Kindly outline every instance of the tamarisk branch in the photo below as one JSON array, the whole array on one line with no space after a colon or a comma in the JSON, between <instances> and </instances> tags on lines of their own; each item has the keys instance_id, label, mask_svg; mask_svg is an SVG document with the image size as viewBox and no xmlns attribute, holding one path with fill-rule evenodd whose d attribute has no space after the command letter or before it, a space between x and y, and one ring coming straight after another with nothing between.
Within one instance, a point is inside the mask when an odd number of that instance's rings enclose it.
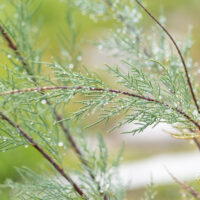
<instances>
[{"instance_id":1,"label":"tamarisk branch","mask_svg":"<svg viewBox=\"0 0 200 200\"><path fill-rule=\"evenodd\" d=\"M58 172L70 183L78 194L82 197L86 197L86 196L82 190L79 187L72 179L69 175L67 175L61 167L54 161L52 157L48 154L40 147L38 143L35 142L33 138L26 133L20 126L16 124L6 116L4 115L2 111L0 111L0 118L3 120L7 121L7 123L11 125L13 127L17 129L23 137L27 139L30 144L42 154L45 159L49 161Z\"/></svg>"},{"instance_id":2,"label":"tamarisk branch","mask_svg":"<svg viewBox=\"0 0 200 200\"><path fill-rule=\"evenodd\" d=\"M50 90L72 90L70 89L80 90L84 89L86 90L100 92L107 92L129 96L145 100L146 101L151 102L162 105L177 112L181 115L185 117L186 119L192 123L200 130L200 124L194 120L187 114L179 108L175 107L173 107L170 105L166 103L159 101L159 100L148 97L146 97L136 94L125 91L118 90L114 89L108 89L98 88L79 86L75 87L67 86L50 86L46 87L33 88L14 90L5 92L0 94L0 96L10 95L18 93L35 92L42 92Z\"/></svg>"},{"instance_id":3,"label":"tamarisk branch","mask_svg":"<svg viewBox=\"0 0 200 200\"><path fill-rule=\"evenodd\" d=\"M141 4L139 0L136 0L137 4L154 20L168 36L174 45L178 53L180 58L183 65L186 76L187 82L192 95L193 100L196 107L199 113L200 113L200 111L196 96L194 92L194 90L191 82L190 77L186 63L182 53L181 52L180 48L179 48L177 43L170 33L169 32L155 17Z\"/></svg>"},{"instance_id":4,"label":"tamarisk branch","mask_svg":"<svg viewBox=\"0 0 200 200\"><path fill-rule=\"evenodd\" d=\"M66 126L64 125L62 116L59 114L58 113L54 107L53 112L54 114L56 119L59 123L60 126L67 138L76 154L77 154L80 160L86 167L87 170L89 166L82 153ZM25 69L29 76L30 74L32 81L38 85L37 80L32 76L34 75L32 71L30 70L26 61L22 55L21 54L18 48L6 32L4 28L0 24L0 32L10 48L14 52L21 62ZM95 178L91 170L88 170L88 172L93 181L95 181ZM108 199L106 195L103 194L101 195L104 195L104 200L106 200ZM51 106L51 102L47 100L47 104L50 106ZM98 184L98 186L100 192L100 187ZM42 90L41 91L42 93Z\"/></svg>"}]
</instances>

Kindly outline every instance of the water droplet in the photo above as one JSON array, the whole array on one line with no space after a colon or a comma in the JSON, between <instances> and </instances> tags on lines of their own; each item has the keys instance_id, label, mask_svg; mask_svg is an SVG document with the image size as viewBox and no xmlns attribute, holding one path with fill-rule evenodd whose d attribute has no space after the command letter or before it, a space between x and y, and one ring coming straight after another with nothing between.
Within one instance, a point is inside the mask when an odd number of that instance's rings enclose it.
<instances>
[{"instance_id":1,"label":"water droplet","mask_svg":"<svg viewBox=\"0 0 200 200\"><path fill-rule=\"evenodd\" d=\"M44 98L41 102L42 104L46 104L47 102Z\"/></svg>"},{"instance_id":2,"label":"water droplet","mask_svg":"<svg viewBox=\"0 0 200 200\"><path fill-rule=\"evenodd\" d=\"M27 144L23 147L28 148L29 145Z\"/></svg>"},{"instance_id":3,"label":"water droplet","mask_svg":"<svg viewBox=\"0 0 200 200\"><path fill-rule=\"evenodd\" d=\"M72 65L71 63L69 66L70 69L73 69L74 67L73 63Z\"/></svg>"},{"instance_id":4,"label":"water droplet","mask_svg":"<svg viewBox=\"0 0 200 200\"><path fill-rule=\"evenodd\" d=\"M9 58L13 57L9 54L6 56Z\"/></svg>"},{"instance_id":5,"label":"water droplet","mask_svg":"<svg viewBox=\"0 0 200 200\"><path fill-rule=\"evenodd\" d=\"M69 56L69 55L68 51L64 50L62 50L61 53L63 56Z\"/></svg>"},{"instance_id":6,"label":"water droplet","mask_svg":"<svg viewBox=\"0 0 200 200\"><path fill-rule=\"evenodd\" d=\"M194 110L193 113L193 115L198 115L198 111L196 110Z\"/></svg>"},{"instance_id":7,"label":"water droplet","mask_svg":"<svg viewBox=\"0 0 200 200\"><path fill-rule=\"evenodd\" d=\"M98 45L98 49L101 50L103 49L103 46L102 45Z\"/></svg>"},{"instance_id":8,"label":"water droplet","mask_svg":"<svg viewBox=\"0 0 200 200\"><path fill-rule=\"evenodd\" d=\"M60 147L64 146L63 145L63 142L59 142L58 145Z\"/></svg>"},{"instance_id":9,"label":"water droplet","mask_svg":"<svg viewBox=\"0 0 200 200\"><path fill-rule=\"evenodd\" d=\"M109 183L107 183L105 187L106 189L106 190L110 187Z\"/></svg>"}]
</instances>

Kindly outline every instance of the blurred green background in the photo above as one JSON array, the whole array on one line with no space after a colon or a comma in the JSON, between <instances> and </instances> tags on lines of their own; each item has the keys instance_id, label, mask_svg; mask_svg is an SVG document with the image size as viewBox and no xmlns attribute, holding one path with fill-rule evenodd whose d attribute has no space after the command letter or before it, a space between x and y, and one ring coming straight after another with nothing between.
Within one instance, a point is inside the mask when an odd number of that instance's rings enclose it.
<instances>
[{"instance_id":1,"label":"blurred green background","mask_svg":"<svg viewBox=\"0 0 200 200\"><path fill-rule=\"evenodd\" d=\"M200 0L170 0L166 1L156 0L147 0L148 7L155 16L159 16L161 8L163 9L167 19L167 26L172 33L178 37L182 38L187 32L189 24L193 26L193 36L195 43L192 52L194 60L200 61L199 53L200 49ZM66 4L62 1L48 0L42 0L41 6L36 15L34 20L37 21L38 19L42 21L40 41L48 41L47 51L44 56L45 61L48 61L54 52L60 51L58 41L59 30L65 30L66 27L65 22L66 13L68 9ZM18 181L19 177L16 171L15 167L27 166L37 171L43 160L40 155L32 148L22 148L22 147L16 150L11 150L8 152L0 153L0 184L9 178ZM141 149L136 147L126 148L123 162L137 160L161 153L186 151L193 149L193 146L184 143L181 148L174 146L170 148L163 148L162 152L160 151L159 147L150 147L145 149ZM87 15L85 16L77 17L77 23L81 25L81 35L89 40L93 39L97 39L102 35L102 31L113 25L113 21L94 23ZM176 199L180 199L179 190L178 186L174 185L170 185L168 186L159 186L157 199L167 200ZM128 192L127 199L140 199L145 189L142 188L136 191L132 191ZM0 200L8 200L9 198L7 190L3 190L0 194ZM145 16L145 25L149 26L153 24L152 20ZM83 46L83 52L86 48L84 55L87 56L87 47ZM1 20L3 21L5 17L3 13L0 13ZM83 61L88 62L83 56ZM100 70L101 76L105 75ZM89 68L92 67L88 61ZM111 154L115 151L111 149ZM35 0L36 4L39 0ZM70 158L66 161L70 162ZM76 15L80 16L80 14ZM2 58L1 54L0 58Z\"/></svg>"}]
</instances>

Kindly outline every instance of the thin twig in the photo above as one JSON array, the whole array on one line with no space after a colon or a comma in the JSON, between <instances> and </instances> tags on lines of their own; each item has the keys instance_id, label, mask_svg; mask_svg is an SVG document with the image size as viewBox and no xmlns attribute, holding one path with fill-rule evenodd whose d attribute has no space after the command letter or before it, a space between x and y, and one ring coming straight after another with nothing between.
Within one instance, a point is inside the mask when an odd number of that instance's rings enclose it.
<instances>
[{"instance_id":1,"label":"thin twig","mask_svg":"<svg viewBox=\"0 0 200 200\"><path fill-rule=\"evenodd\" d=\"M61 115L59 115L55 109L53 111L55 116L56 116L57 121L59 121L59 123L63 131L66 135L74 150L79 156L80 159L82 163L88 167L88 165L85 159L84 159L82 154L75 141L64 124L62 120L63 120ZM30 75L33 75L30 71L28 67L28 65L18 50L18 47L14 44L12 40L6 32L4 28L0 25L0 31L2 34L3 38L7 41L8 45L15 53L20 59L20 60L25 68L26 72ZM37 85L37 80L32 77L31 78ZM50 107L51 105L51 104L47 99L47 103ZM91 174L91 176L94 180L94 175ZM41 90L40 90L41 92L43 91Z\"/></svg>"},{"instance_id":2,"label":"thin twig","mask_svg":"<svg viewBox=\"0 0 200 200\"><path fill-rule=\"evenodd\" d=\"M0 118L3 120L7 121L10 125L18 130L23 137L27 139L29 143L43 155L43 157L47 159L61 175L70 183L71 183L76 192L82 197L86 197L86 196L82 190L79 187L72 179L69 175L67 175L61 167L55 162L51 156L42 149L38 143L34 141L34 139L25 132L20 126L16 124L10 119L1 112L3 111L0 111Z\"/></svg>"},{"instance_id":3,"label":"thin twig","mask_svg":"<svg viewBox=\"0 0 200 200\"><path fill-rule=\"evenodd\" d=\"M63 122L63 119L61 115L57 113L56 109L54 107L53 112L58 122L61 127L61 128L65 134L69 141L73 149L77 154L81 162L85 165L88 170L89 166L83 155L81 151L77 145L74 139L66 127ZM14 52L17 56L23 65L26 71L31 77L32 81L36 83L36 85L38 85L37 80L32 76L34 75L30 70L27 63L19 51L17 46L14 44L12 40L6 32L4 28L0 24L0 32L5 40L7 41L8 45ZM95 182L95 177L91 171L89 169L88 172L93 181ZM104 200L108 200L108 199L107 195L103 194L99 193L104 196ZM48 105L51 106L51 102L47 100L46 100ZM98 183L98 188L100 192L100 186Z\"/></svg>"},{"instance_id":4,"label":"thin twig","mask_svg":"<svg viewBox=\"0 0 200 200\"><path fill-rule=\"evenodd\" d=\"M175 46L177 50L183 64L187 79L190 90L195 104L199 113L200 113L200 112L196 97L194 93L192 85L190 79L188 71L186 64L186 63L182 54L177 44L172 36L168 31L153 15L137 0L136 1L145 11L155 22L159 25L170 38ZM193 139L200 151L200 142L196 139L195 138ZM146 48L144 46L144 52L147 57L150 57L150 55ZM112 7L112 3L109 1L105 0L105 3L109 6L107 7ZM124 21L124 20L123 16L119 15L118 14L119 21L120 19L123 23ZM180 112L182 112L182 111L178 109L177 111L183 115L185 114ZM188 116L184 116L187 118L188 118ZM197 127L199 128L198 125Z\"/></svg>"},{"instance_id":5,"label":"thin twig","mask_svg":"<svg viewBox=\"0 0 200 200\"><path fill-rule=\"evenodd\" d=\"M179 108L175 107L172 107L172 106L168 104L149 97L146 97L136 94L125 91L118 90L114 89L93 88L93 87L90 88L82 86L78 86L74 87L70 86L49 86L45 87L31 88L24 89L14 90L1 93L0 96L10 95L18 93L35 92L42 92L50 90L69 90L73 89L78 90L87 90L99 92L107 92L129 96L145 100L146 101L151 102L162 105L177 112L183 116L189 121L192 122L200 131L200 124L194 120L187 114Z\"/></svg>"},{"instance_id":6,"label":"thin twig","mask_svg":"<svg viewBox=\"0 0 200 200\"><path fill-rule=\"evenodd\" d=\"M136 0L136 1L141 8L155 21L168 36L171 40L177 50L178 53L180 58L183 65L187 80L188 84L189 87L192 95L193 100L198 111L200 114L200 111L196 96L194 92L192 84L190 78L188 71L188 69L184 58L182 53L181 52L180 48L179 48L177 43L170 33L169 32L155 17L141 4L139 0Z\"/></svg>"},{"instance_id":7,"label":"thin twig","mask_svg":"<svg viewBox=\"0 0 200 200\"><path fill-rule=\"evenodd\" d=\"M3 38L7 41L8 45L15 53L20 59L20 60L25 68L26 72L30 75L33 75L30 71L28 67L28 65L25 60L20 53L17 46L14 44L12 40L6 32L4 28L0 25L0 31L2 34ZM63 131L66 135L69 140L69 141L77 154L79 155L81 160L85 160L82 157L82 153L80 151L73 138L70 134L68 130L65 126L63 122L62 123L62 119L61 114L60 116L54 108L54 111L53 111L56 117L57 121L59 121L59 123ZM37 80L32 77L31 78L37 85ZM50 105L52 104L47 100L47 104ZM85 164L85 161L84 162Z\"/></svg>"},{"instance_id":8,"label":"thin twig","mask_svg":"<svg viewBox=\"0 0 200 200\"><path fill-rule=\"evenodd\" d=\"M177 50L178 53L180 58L183 65L187 80L188 84L189 87L192 95L193 100L198 111L200 114L200 111L197 99L193 89L189 74L187 66L184 58L182 53L181 52L180 47L179 49L178 45L175 40L169 32L155 17L141 4L139 0L136 0L136 1L141 8L157 23L168 36L170 38L174 45ZM200 143L197 139L193 139L199 150L200 150Z\"/></svg>"},{"instance_id":9,"label":"thin twig","mask_svg":"<svg viewBox=\"0 0 200 200\"><path fill-rule=\"evenodd\" d=\"M9 48L13 50L13 51L19 59L23 65L25 69L30 76L33 76L33 72L29 69L28 65L24 58L20 53L18 48L12 41L12 40L6 32L4 28L0 25L0 32L5 40L7 41ZM32 77L32 79L35 83L36 81L34 77Z\"/></svg>"},{"instance_id":10,"label":"thin twig","mask_svg":"<svg viewBox=\"0 0 200 200\"><path fill-rule=\"evenodd\" d=\"M61 116L56 114L56 119L66 134L68 138L69 141L73 147L75 151L79 157L82 163L87 167L89 167L87 162L83 157L82 153L75 142L68 130L64 125L63 121L61 120L63 120ZM91 173L90 176L93 178L91 179L95 179L94 175ZM54 111L55 113L55 110Z\"/></svg>"},{"instance_id":11,"label":"thin twig","mask_svg":"<svg viewBox=\"0 0 200 200\"><path fill-rule=\"evenodd\" d=\"M197 138L193 138L194 143L196 144L200 152L200 143L198 139Z\"/></svg>"},{"instance_id":12,"label":"thin twig","mask_svg":"<svg viewBox=\"0 0 200 200\"><path fill-rule=\"evenodd\" d=\"M191 186L186 183L187 182L182 182L179 180L167 169L168 174L171 176L174 181L180 185L183 189L187 191L194 197L199 200L200 200L200 193Z\"/></svg>"}]
</instances>

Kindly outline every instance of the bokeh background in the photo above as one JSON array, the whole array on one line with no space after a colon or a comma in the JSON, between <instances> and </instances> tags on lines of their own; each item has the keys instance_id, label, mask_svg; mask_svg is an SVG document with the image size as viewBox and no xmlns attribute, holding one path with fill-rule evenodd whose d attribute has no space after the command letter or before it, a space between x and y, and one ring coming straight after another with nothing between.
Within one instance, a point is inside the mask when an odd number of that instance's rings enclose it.
<instances>
[{"instance_id":1,"label":"bokeh background","mask_svg":"<svg viewBox=\"0 0 200 200\"><path fill-rule=\"evenodd\" d=\"M123 140L125 143L124 158L122 162L122 170L128 170L132 171L146 168L155 166L147 165L146 161L154 163L161 163L168 164L180 171L184 171L184 167L182 164L187 156L191 157L195 156L197 151L195 147L191 142L173 139L164 131L171 128L167 126L160 126L154 129L149 129L143 133L135 136L129 135L120 135L120 130L111 133L107 133L108 128L116 121L112 121L106 126L98 126L92 129L88 130L91 134L99 131L103 133L107 143L111 157L119 150ZM200 0L175 0L171 1L151 0L147 0L148 7L155 16L159 16L162 8L167 19L167 27L172 34L181 41L186 34L189 26L193 26L193 38L195 43L191 52L195 61L200 61L199 53L200 49ZM46 0L42 0L41 6L36 14L34 21L41 20L42 24L40 31L41 35L40 38L41 42L48 41L47 49L43 59L46 61L51 61L52 57L55 53L62 56L59 46L58 41L59 30L65 30L66 26L65 19L68 8L65 1ZM21 147L17 149L2 153L0 153L0 184L9 178L14 180L19 181L19 176L16 171L16 167L27 166L35 170L39 170L39 167L43 161L40 155L33 149ZM129 188L127 195L127 199L140 199L148 182L155 177L155 184L158 194L157 199L167 200L176 199L181 199L180 194L180 188L166 177L156 178L159 174L159 168L156 174L153 169L144 173L149 173L149 179L142 177L144 171L136 172L140 177L134 179L135 184ZM91 70L100 74L105 80L109 81L109 77L104 72L104 64L115 62L111 56L106 52L99 51L97 47L85 42L82 48L83 54L83 58L82 62ZM114 25L115 21L100 21L95 23L86 15L82 17L80 11L76 11L76 20L81 28L80 38L82 37L89 41L93 40L97 40L105 34L107 29ZM0 196L0 200L8 200L9 197L7 189L2 189ZM71 156L66 159L66 163L71 166L75 165L76 160ZM146 16L144 20L146 28L155 23ZM186 179L195 185L195 182L191 179L195 177L189 174L187 177L180 175L180 178ZM181 154L180 165L174 164L173 160L179 160ZM3 13L0 13L0 17L3 22L5 17ZM133 165L132 168L127 168L127 164ZM167 159L163 161L162 158L167 156ZM125 131L131 127L124 127ZM141 184L140 178L145 180ZM3 56L0 54L0 59L3 60ZM164 168L161 164L160 168ZM39 1L35 0L36 4ZM3 45L2 40L0 45Z\"/></svg>"}]
</instances>

